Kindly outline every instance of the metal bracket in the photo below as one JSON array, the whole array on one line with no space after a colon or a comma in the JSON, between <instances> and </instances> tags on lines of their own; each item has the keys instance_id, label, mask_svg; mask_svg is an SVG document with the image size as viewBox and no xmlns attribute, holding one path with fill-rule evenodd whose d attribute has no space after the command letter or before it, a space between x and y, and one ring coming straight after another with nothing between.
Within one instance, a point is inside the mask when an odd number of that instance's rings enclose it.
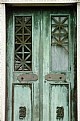
<instances>
[{"instance_id":1,"label":"metal bracket","mask_svg":"<svg viewBox=\"0 0 80 121\"><path fill-rule=\"evenodd\" d=\"M62 107L58 107L56 108L56 112L57 114L56 119L60 119L58 120L63 119L64 115L64 110L63 105Z\"/></svg>"},{"instance_id":2,"label":"metal bracket","mask_svg":"<svg viewBox=\"0 0 80 121\"><path fill-rule=\"evenodd\" d=\"M21 82L31 81L35 81L38 80L38 76L35 74L22 74L18 76L17 79Z\"/></svg>"},{"instance_id":3,"label":"metal bracket","mask_svg":"<svg viewBox=\"0 0 80 121\"><path fill-rule=\"evenodd\" d=\"M19 107L19 119L24 119L26 116L26 107L25 106L23 107Z\"/></svg>"},{"instance_id":4,"label":"metal bracket","mask_svg":"<svg viewBox=\"0 0 80 121\"><path fill-rule=\"evenodd\" d=\"M62 74L49 74L45 76L45 80L52 81L65 81L66 79L66 75Z\"/></svg>"}]
</instances>

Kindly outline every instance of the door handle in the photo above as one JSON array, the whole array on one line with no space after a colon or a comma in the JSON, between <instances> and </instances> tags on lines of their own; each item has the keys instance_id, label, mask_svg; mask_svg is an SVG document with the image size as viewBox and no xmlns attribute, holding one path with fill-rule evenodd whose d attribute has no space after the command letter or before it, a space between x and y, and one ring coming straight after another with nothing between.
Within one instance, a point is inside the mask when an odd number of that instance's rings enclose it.
<instances>
[{"instance_id":1,"label":"door handle","mask_svg":"<svg viewBox=\"0 0 80 121\"><path fill-rule=\"evenodd\" d=\"M66 79L66 75L64 74L48 74L45 76L45 80L52 81L65 81Z\"/></svg>"}]
</instances>

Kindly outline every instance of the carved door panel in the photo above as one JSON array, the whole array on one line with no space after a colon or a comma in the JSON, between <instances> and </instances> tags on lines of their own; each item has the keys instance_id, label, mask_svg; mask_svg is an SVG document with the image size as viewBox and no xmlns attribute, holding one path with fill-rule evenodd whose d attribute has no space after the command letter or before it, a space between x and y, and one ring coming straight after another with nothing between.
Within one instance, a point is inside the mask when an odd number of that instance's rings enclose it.
<instances>
[{"instance_id":1,"label":"carved door panel","mask_svg":"<svg viewBox=\"0 0 80 121\"><path fill-rule=\"evenodd\" d=\"M13 10L12 8L7 9L7 92L8 92L6 96L7 101L6 102L7 106L6 119L8 121L59 121L76 121L75 116L74 108L75 108L74 94L76 85L76 79L74 75L75 70L74 72L75 65L74 56L76 48L75 49L76 44L75 27L75 17L76 19L75 9L73 12L73 8L63 7L58 7L34 8L30 9L32 8L21 7L17 9L16 10L16 6Z\"/></svg>"}]
</instances>

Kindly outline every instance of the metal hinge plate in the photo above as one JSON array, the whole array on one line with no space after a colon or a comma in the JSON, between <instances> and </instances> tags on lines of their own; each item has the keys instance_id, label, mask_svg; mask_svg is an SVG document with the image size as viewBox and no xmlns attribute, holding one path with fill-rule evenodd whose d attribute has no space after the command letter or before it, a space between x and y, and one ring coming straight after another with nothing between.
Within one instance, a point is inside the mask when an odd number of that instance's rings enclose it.
<instances>
[{"instance_id":1,"label":"metal hinge plate","mask_svg":"<svg viewBox=\"0 0 80 121\"><path fill-rule=\"evenodd\" d=\"M24 81L22 82L29 81L34 81L38 80L38 76L35 74L22 74L17 77L17 78L20 82Z\"/></svg>"},{"instance_id":2,"label":"metal hinge plate","mask_svg":"<svg viewBox=\"0 0 80 121\"><path fill-rule=\"evenodd\" d=\"M49 74L45 76L45 80L52 81L65 81L66 79L66 75L62 74Z\"/></svg>"}]
</instances>

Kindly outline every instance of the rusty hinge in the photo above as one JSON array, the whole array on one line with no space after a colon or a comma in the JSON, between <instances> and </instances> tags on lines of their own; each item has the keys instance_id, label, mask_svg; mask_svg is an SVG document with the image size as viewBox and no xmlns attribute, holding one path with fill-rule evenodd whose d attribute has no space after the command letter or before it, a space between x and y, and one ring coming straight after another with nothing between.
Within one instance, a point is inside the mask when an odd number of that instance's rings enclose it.
<instances>
[{"instance_id":1,"label":"rusty hinge","mask_svg":"<svg viewBox=\"0 0 80 121\"><path fill-rule=\"evenodd\" d=\"M34 81L38 80L38 76L35 74L22 74L17 77L17 78L20 82L25 81L23 82L28 81Z\"/></svg>"},{"instance_id":2,"label":"rusty hinge","mask_svg":"<svg viewBox=\"0 0 80 121\"><path fill-rule=\"evenodd\" d=\"M45 76L45 80L52 81L65 81L66 79L66 75L62 74L49 74Z\"/></svg>"}]
</instances>

